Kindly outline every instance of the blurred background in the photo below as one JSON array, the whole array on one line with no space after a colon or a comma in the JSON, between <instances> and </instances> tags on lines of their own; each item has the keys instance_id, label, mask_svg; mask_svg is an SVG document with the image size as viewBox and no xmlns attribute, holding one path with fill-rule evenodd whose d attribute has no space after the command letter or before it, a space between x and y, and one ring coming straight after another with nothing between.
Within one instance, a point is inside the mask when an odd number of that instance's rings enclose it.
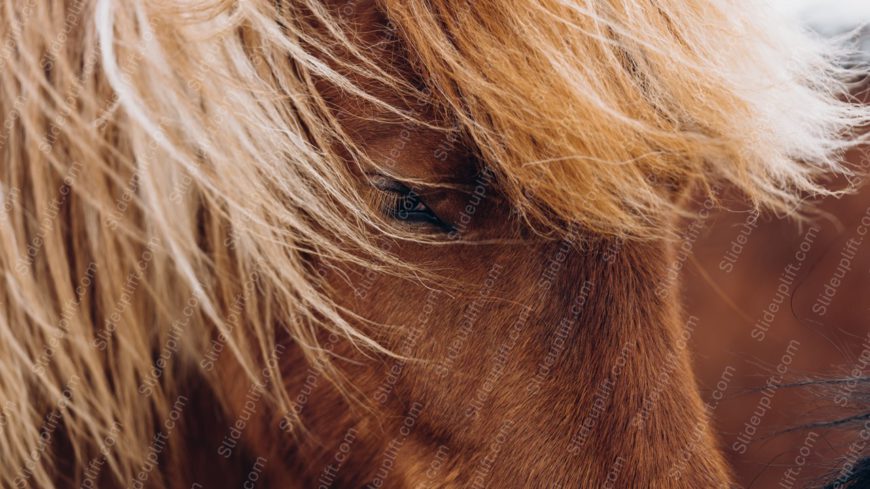
<instances>
[{"instance_id":1,"label":"blurred background","mask_svg":"<svg viewBox=\"0 0 870 489\"><path fill-rule=\"evenodd\" d=\"M785 12L796 15L805 22L816 27L828 30L832 29L836 30L854 27L862 22L870 21L870 2L863 0L770 0L775 7Z\"/></svg>"},{"instance_id":2,"label":"blurred background","mask_svg":"<svg viewBox=\"0 0 870 489\"><path fill-rule=\"evenodd\" d=\"M700 319L693 337L698 379L723 447L735 471L740 488L816 488L821 481L834 479L849 468L861 443L861 423L832 427L812 424L870 412L870 403L854 379L870 375L870 186L864 185L856 194L820 202L820 216L804 225L740 211L738 204L705 220L705 232L690 244L693 253L686 265L684 292L688 313ZM870 29L861 26L870 22L870 0L769 0L812 29L824 35L856 34L852 38L870 61ZM870 147L850 151L848 159L855 167L870 168ZM855 94L870 104L867 81L855 87ZM846 381L809 386L804 383L837 377Z\"/></svg>"}]
</instances>

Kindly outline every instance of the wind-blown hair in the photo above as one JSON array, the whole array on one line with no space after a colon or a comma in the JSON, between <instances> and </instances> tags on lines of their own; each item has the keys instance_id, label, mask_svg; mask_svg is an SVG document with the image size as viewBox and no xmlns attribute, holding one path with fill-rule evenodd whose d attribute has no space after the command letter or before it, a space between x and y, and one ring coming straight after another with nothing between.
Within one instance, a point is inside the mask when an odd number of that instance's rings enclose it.
<instances>
[{"instance_id":1,"label":"wind-blown hair","mask_svg":"<svg viewBox=\"0 0 870 489\"><path fill-rule=\"evenodd\" d=\"M669 216L685 210L682 189L731 185L759 206L787 212L809 195L827 195L821 177L843 171L837 160L858 126L868 123L868 111L846 100L848 72L838 67L842 53L750 2L691 0L520 1L379 0L385 19L385 38L402 50L422 83L403 77L348 33L358 1L330 7L316 0L117 2L110 0L4 1L0 13L0 231L0 485L57 487L60 466L74 468L64 485L89 479L88 463L104 459L103 478L125 484L153 457L154 433L172 421L185 401L182 383L205 378L221 400L221 385L209 358L238 362L281 412L290 411L287 395L277 378L276 333L285 329L312 361L325 359L316 337L323 328L376 351L379 343L353 327L321 281L309 257L394 270L401 266L374 242L372 228L401 237L369 208L351 171L352 165L375 164L340 126L323 90L339 90L410 124L432 125L410 109L389 103L368 89L375 82L408 100L424 100L445 117L442 129L462 132L492 171L501 190L529 223L544 231L563 232L570 221L599 233L634 239L664 238ZM60 448L75 459L59 460Z\"/></svg>"}]
</instances>

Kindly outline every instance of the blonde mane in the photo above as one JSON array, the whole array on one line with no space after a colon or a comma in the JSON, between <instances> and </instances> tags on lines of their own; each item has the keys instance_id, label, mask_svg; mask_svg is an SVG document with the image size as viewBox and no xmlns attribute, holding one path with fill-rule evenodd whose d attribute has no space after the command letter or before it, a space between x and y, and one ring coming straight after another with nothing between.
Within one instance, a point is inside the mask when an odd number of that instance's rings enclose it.
<instances>
[{"instance_id":1,"label":"blonde mane","mask_svg":"<svg viewBox=\"0 0 870 489\"><path fill-rule=\"evenodd\" d=\"M373 81L407 100L424 100L445 115L444 131L458 126L493 172L500 190L528 221L544 231L567 232L566 222L627 239L664 239L671 216L688 211L679 194L690 188L734 187L757 206L789 214L807 197L835 193L824 186L824 175L847 173L838 160L870 113L845 97L853 72L839 67L848 54L779 19L756 2L690 0L516 1L380 0L378 4L393 31L387 39L400 46L425 86L403 79L349 33L359 1L331 7L314 0L119 2L108 0L4 1L0 13L0 274L0 486L59 488L58 466L76 468L63 476L79 485L95 476L88 471L97 461L104 479L127 485L154 459L155 433L169 431L186 400L181 384L202 377L221 396L221 383L210 366L217 359L238 362L279 412L292 412L276 363L276 332L284 328L312 362L318 361L335 376L316 337L324 329L369 349L381 350L378 342L353 327L306 256L390 269L402 266L372 240L371 228L398 236L365 202L347 162L379 166L341 128L323 93L325 85L366 102L410 125L432 125L414 112L382 99L367 88ZM66 447L75 460L58 460L57 445ZM154 470L148 484L160 484Z\"/></svg>"}]
</instances>

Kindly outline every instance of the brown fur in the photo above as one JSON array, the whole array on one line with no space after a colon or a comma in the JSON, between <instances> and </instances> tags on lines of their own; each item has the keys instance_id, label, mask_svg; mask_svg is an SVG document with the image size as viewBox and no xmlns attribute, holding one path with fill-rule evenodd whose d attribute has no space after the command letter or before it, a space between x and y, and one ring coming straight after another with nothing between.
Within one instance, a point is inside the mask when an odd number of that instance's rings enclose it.
<instances>
[{"instance_id":1,"label":"brown fur","mask_svg":"<svg viewBox=\"0 0 870 489\"><path fill-rule=\"evenodd\" d=\"M0 412L0 482L54 488L93 480L105 487L443 487L726 487L731 480L694 382L686 338L696 323L680 310L673 238L695 189L713 199L722 186L733 186L757 206L791 213L806 194L832 195L819 175L844 171L837 158L853 128L870 120L869 111L838 99L844 77L821 44L792 29L729 11L729 2L650 0L588 2L415 0L191 2L54 1L0 6L0 29L12 42L3 46L0 91L4 128L0 158L1 217ZM391 214L399 198L382 183L410 187L442 223L408 223ZM48 414L59 419L47 447L41 444ZM93 460L102 468L92 480L84 471Z\"/></svg>"},{"instance_id":2,"label":"brown fur","mask_svg":"<svg viewBox=\"0 0 870 489\"><path fill-rule=\"evenodd\" d=\"M350 267L328 272L327 279L344 306L376 324L399 325L394 334L382 339L387 347L410 359L369 359L341 340L333 349L343 373L368 402L355 406L321 377L300 411L304 433L276 436L274 425L259 417L257 428L244 431L249 450L269 459L270 487L318 487L326 479L335 487L610 487L727 487L728 473L709 429L689 365L689 352L679 340L685 325L673 290L661 298L655 295L672 260L672 247L664 242L623 244L580 230L572 243L538 237L503 204L497 188L490 185L471 227L474 238L504 241L494 244L456 244L439 247L383 240L405 262L427 266L462 280L463 286L453 289ZM432 157L447 140L443 134L374 120L389 117L368 106L341 100L341 122L375 160L387 157L392 148L402 147L394 167L396 176L432 182L448 174L470 188L481 171L471 149L456 141L444 162ZM434 211L454 223L469 200L468 191L427 192L417 187ZM303 393L310 370L298 350L291 348L281 360L289 393ZM603 398L603 413L585 443L578 443L582 421L590 416L596 396ZM349 432L354 441L347 459L335 476L322 478ZM400 446L393 465L380 486L378 473L392 444ZM561 336L564 346L542 379L540 366ZM361 32L379 36L376 13L372 8ZM421 409L406 437L400 429L417 402ZM481 302L479 296L492 269L499 266L494 286ZM580 314L569 324L560 326L576 299L582 301ZM463 315L480 308L467 336L462 334ZM653 403L642 426L634 424L647 401ZM248 389L232 381L240 407ZM621 374L613 374L620 356L626 361ZM401 105L388 91L377 95ZM400 130L407 129L413 135L403 143ZM492 387L485 383L488 374L498 376ZM482 395L486 401L474 403L475 395ZM397 59L395 53L386 53L384 59ZM597 387L612 381L612 389ZM484 459L497 452L491 464Z\"/></svg>"}]
</instances>

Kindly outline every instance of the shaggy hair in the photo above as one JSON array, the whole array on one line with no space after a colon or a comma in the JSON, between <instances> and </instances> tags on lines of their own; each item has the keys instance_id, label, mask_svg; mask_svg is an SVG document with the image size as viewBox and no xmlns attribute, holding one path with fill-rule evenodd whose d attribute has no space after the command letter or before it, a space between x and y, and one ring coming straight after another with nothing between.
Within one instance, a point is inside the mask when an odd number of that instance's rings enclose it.
<instances>
[{"instance_id":1,"label":"shaggy hair","mask_svg":"<svg viewBox=\"0 0 870 489\"><path fill-rule=\"evenodd\" d=\"M391 169L360 150L340 125L323 91L334 90L377 107L406 123L433 126L413 112L376 97L368 87L384 85L407 101L424 100L440 112L440 129L467 137L517 211L543 234L568 233L568 222L623 239L666 239L669 220L689 207L682 195L692 188L734 187L758 206L789 214L809 195L829 195L821 176L845 171L838 163L856 128L870 121L870 112L847 100L849 72L838 68L841 52L780 20L757 2L689 0L517 0L513 1L379 0L394 42L418 75L411 81L384 63L346 29L356 1L332 5L316 0L196 0L117 2L110 0L5 1L0 9L0 275L0 485L52 488L85 481L88 461L103 456L105 478L124 484L149 458L155 430L173 421L185 378L204 378L220 398L220 383L206 360L220 342L223 361L237 361L258 386L264 369L277 379L276 332L285 329L312 362L330 363L316 339L325 328L369 350L383 350L376 340L354 328L309 263L312 256L400 273L414 272L374 244L372 228L401 239L426 239L403 234L373 212L353 174L361 168ZM268 400L284 412L293 412L281 381L263 385ZM178 350L169 360L158 357L162 344Z\"/></svg>"}]
</instances>

